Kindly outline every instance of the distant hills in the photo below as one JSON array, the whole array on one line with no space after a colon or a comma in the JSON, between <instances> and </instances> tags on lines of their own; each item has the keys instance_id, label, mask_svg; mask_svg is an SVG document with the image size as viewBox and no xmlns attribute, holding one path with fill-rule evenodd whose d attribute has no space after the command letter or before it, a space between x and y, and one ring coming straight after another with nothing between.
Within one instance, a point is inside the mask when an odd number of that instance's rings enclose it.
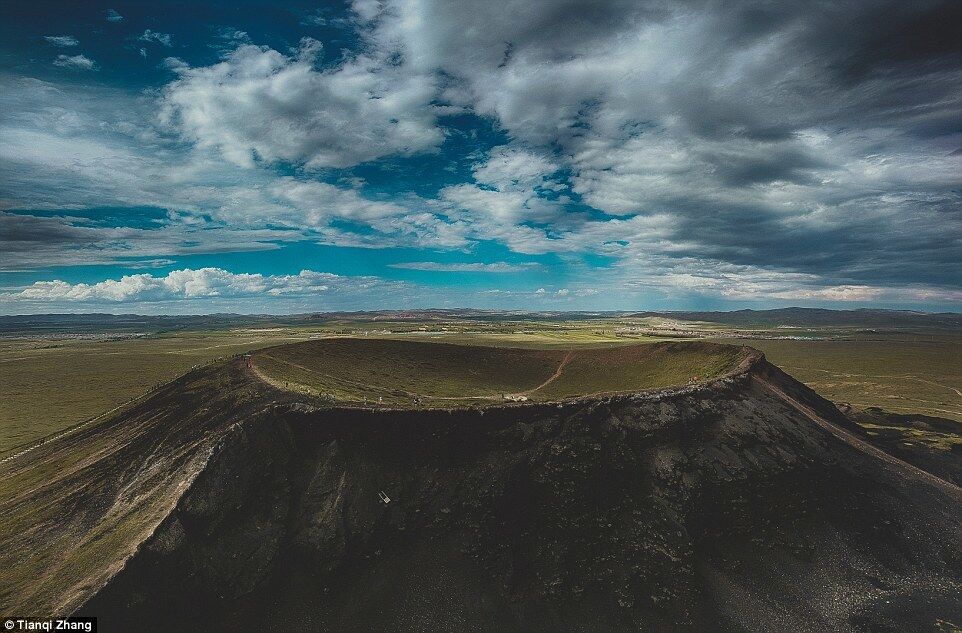
<instances>
[{"instance_id":1,"label":"distant hills","mask_svg":"<svg viewBox=\"0 0 962 633\"><path fill-rule=\"evenodd\" d=\"M658 317L689 321L709 322L740 327L771 327L786 326L803 327L918 328L962 328L962 313L928 313L915 311L871 309L837 310L814 308L785 308L767 310L598 312L562 311L537 312L466 309L438 309L307 313L287 315L250 315L228 314L192 315L150 315L94 313L82 314L47 314L0 316L0 335L60 333L75 334L94 332L119 333L150 333L172 330L238 327L274 327L288 325L307 325L313 323L390 321L429 322L456 321L575 320Z\"/></svg>"},{"instance_id":2,"label":"distant hills","mask_svg":"<svg viewBox=\"0 0 962 633\"><path fill-rule=\"evenodd\" d=\"M813 308L792 308L761 310L740 310L727 312L713 311L647 312L635 313L631 316L664 316L691 321L703 321L740 326L798 326L802 327L821 326L887 327L898 328L920 326L962 327L962 313L928 313L916 311L874 309L836 310Z\"/></svg>"}]
</instances>

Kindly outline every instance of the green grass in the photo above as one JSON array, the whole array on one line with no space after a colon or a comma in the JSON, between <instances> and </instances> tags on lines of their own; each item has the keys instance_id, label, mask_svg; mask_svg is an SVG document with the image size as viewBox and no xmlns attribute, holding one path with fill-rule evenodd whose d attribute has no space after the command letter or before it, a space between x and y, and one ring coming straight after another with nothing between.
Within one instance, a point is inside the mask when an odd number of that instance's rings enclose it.
<instances>
[{"instance_id":1,"label":"green grass","mask_svg":"<svg viewBox=\"0 0 962 633\"><path fill-rule=\"evenodd\" d=\"M888 425L860 422L861 426L866 429L870 436L879 436L885 434L894 434L904 443L920 444L936 450L949 451L956 445L962 444L962 427L959 428L960 433L945 432L911 428L899 425Z\"/></svg>"},{"instance_id":2,"label":"green grass","mask_svg":"<svg viewBox=\"0 0 962 633\"><path fill-rule=\"evenodd\" d=\"M102 417L94 428L39 446L29 457L0 464L0 604L14 611L47 615L61 614L75 608L86 589L104 583L110 570L135 548L169 512L189 474L196 472L221 434L234 421L230 416L260 399L251 387L239 388L229 370L215 369L196 373L175 390L160 394L152 406Z\"/></svg>"},{"instance_id":3,"label":"green grass","mask_svg":"<svg viewBox=\"0 0 962 633\"><path fill-rule=\"evenodd\" d=\"M737 347L708 345L701 343L683 343L642 344L619 348L576 351L560 377L537 393L537 399L563 398L572 395L654 389L686 384L692 379L709 380L732 370L744 357L744 351Z\"/></svg>"},{"instance_id":4,"label":"green grass","mask_svg":"<svg viewBox=\"0 0 962 633\"><path fill-rule=\"evenodd\" d=\"M644 390L688 383L694 376L707 380L733 368L743 357L742 349L701 343L644 344L618 348L530 349L409 341L358 339L335 339L296 344L263 350L254 355L254 365L259 374L277 387L351 403L380 403L409 406L419 397L423 406L450 406L501 401L503 396L540 401L555 400L590 394Z\"/></svg>"},{"instance_id":5,"label":"green grass","mask_svg":"<svg viewBox=\"0 0 962 633\"><path fill-rule=\"evenodd\" d=\"M962 421L962 398L953 389L962 390L962 339L957 332L881 331L848 327L756 327L738 330L735 326L655 317L570 320L537 320L520 318L512 321L458 320L420 321L380 320L338 320L308 325L181 331L125 340L30 340L0 339L0 455L112 409L155 385L178 376L195 364L253 349L313 337L357 337L543 350L615 347L662 340L676 340L682 335L725 337L712 340L761 348L771 360L828 398L862 407L877 406L894 412L927 414ZM311 391L312 376L288 367L288 388ZM325 391L341 399L353 397L352 385L324 384ZM677 374L668 382L674 382L699 369L696 365L665 370ZM511 385L493 382L477 392L481 395L497 394ZM758 336L806 336L822 340L769 340ZM589 370L578 388L603 390L604 384L592 387ZM578 370L578 362L569 369L573 377ZM418 371L413 365L401 370Z\"/></svg>"},{"instance_id":6,"label":"green grass","mask_svg":"<svg viewBox=\"0 0 962 633\"><path fill-rule=\"evenodd\" d=\"M0 401L0 454L101 414L143 393L155 385L175 378L194 366L214 359L281 342L305 338L299 331L277 332L201 332L118 340L0 341L0 383L2 390Z\"/></svg>"},{"instance_id":7,"label":"green grass","mask_svg":"<svg viewBox=\"0 0 962 633\"><path fill-rule=\"evenodd\" d=\"M764 352L769 360L831 401L848 403L862 409L874 406L897 413L917 413L962 421L962 338L945 337L939 340L829 340L819 341L718 339L723 342L748 344Z\"/></svg>"}]
</instances>

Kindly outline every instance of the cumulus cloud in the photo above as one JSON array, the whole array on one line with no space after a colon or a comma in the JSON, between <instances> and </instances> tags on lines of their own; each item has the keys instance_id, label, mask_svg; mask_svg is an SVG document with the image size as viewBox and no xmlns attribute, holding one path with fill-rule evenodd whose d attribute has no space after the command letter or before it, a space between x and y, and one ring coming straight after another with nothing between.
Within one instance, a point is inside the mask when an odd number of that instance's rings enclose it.
<instances>
[{"instance_id":1,"label":"cumulus cloud","mask_svg":"<svg viewBox=\"0 0 962 633\"><path fill-rule=\"evenodd\" d=\"M231 272L218 268L173 270L161 278L148 273L123 276L119 279L110 279L91 284L83 283L70 284L61 280L40 281L18 291L0 295L1 300L11 302L76 302L99 303L122 302L150 302L218 297L232 298L323 293L350 283L368 287L382 282L372 277L346 279L335 274L303 270L295 275L270 275Z\"/></svg>"},{"instance_id":2,"label":"cumulus cloud","mask_svg":"<svg viewBox=\"0 0 962 633\"><path fill-rule=\"evenodd\" d=\"M560 288L556 290L549 291L542 287L532 293L534 298L551 302L565 301L569 303L574 300L593 296L601 292L596 288L579 288L574 290L567 288Z\"/></svg>"},{"instance_id":3,"label":"cumulus cloud","mask_svg":"<svg viewBox=\"0 0 962 633\"><path fill-rule=\"evenodd\" d=\"M239 166L252 167L258 161L290 161L312 168L345 167L395 154L406 155L435 148L443 140L430 105L436 91L433 73L419 75L402 72L382 59L360 55L326 71L315 70L315 62L322 49L315 40L305 39L297 52L290 56L266 47L243 45L232 51L224 61L211 66L177 69L180 77L165 88L162 103L162 117L172 128L199 147L219 150L226 159Z\"/></svg>"},{"instance_id":4,"label":"cumulus cloud","mask_svg":"<svg viewBox=\"0 0 962 633\"><path fill-rule=\"evenodd\" d=\"M44 36L44 40L53 45L59 47L71 47L76 46L80 43L74 36L66 35L64 36Z\"/></svg>"},{"instance_id":5,"label":"cumulus cloud","mask_svg":"<svg viewBox=\"0 0 962 633\"><path fill-rule=\"evenodd\" d=\"M512 224L524 216L525 211L529 209L529 202L540 205L541 201L528 192L522 191L510 191L506 192L484 188L470 184L463 184L447 187L441 193L442 199L451 204L457 209L464 209L482 217L486 216L498 221Z\"/></svg>"},{"instance_id":6,"label":"cumulus cloud","mask_svg":"<svg viewBox=\"0 0 962 633\"><path fill-rule=\"evenodd\" d=\"M505 262L482 263L478 262L458 263L449 263L425 261L419 262L406 262L390 264L390 268L438 272L475 272L498 273L514 273L527 271L540 266L536 263L522 263L518 264Z\"/></svg>"},{"instance_id":7,"label":"cumulus cloud","mask_svg":"<svg viewBox=\"0 0 962 633\"><path fill-rule=\"evenodd\" d=\"M333 217L366 220L404 214L407 210L396 203L376 201L364 198L352 189L343 189L330 184L308 181L298 181L292 178L281 178L272 185L271 191L274 196L292 205L301 221L316 225Z\"/></svg>"},{"instance_id":8,"label":"cumulus cloud","mask_svg":"<svg viewBox=\"0 0 962 633\"><path fill-rule=\"evenodd\" d=\"M83 71L96 70L97 66L95 62L82 54L71 56L60 54L53 62L54 65L70 69Z\"/></svg>"},{"instance_id":9,"label":"cumulus cloud","mask_svg":"<svg viewBox=\"0 0 962 633\"><path fill-rule=\"evenodd\" d=\"M562 221L563 217L552 203L540 196L542 192L560 188L559 183L549 180L559 167L543 156L520 148L509 146L498 146L491 149L486 160L474 163L472 171L476 183L449 186L440 191L440 199L451 205L453 209L466 211L474 215L484 230L498 232L490 225L512 225L520 221Z\"/></svg>"},{"instance_id":10,"label":"cumulus cloud","mask_svg":"<svg viewBox=\"0 0 962 633\"><path fill-rule=\"evenodd\" d=\"M474 165L473 174L477 182L493 187L499 191L524 190L531 190L544 185L549 176L558 170L558 166L544 157L522 149L509 146L500 146L490 149L488 160Z\"/></svg>"},{"instance_id":11,"label":"cumulus cloud","mask_svg":"<svg viewBox=\"0 0 962 633\"><path fill-rule=\"evenodd\" d=\"M345 17L325 9L304 22L353 30L347 50L328 50L308 37L293 51L257 46L246 32L224 27L210 43L221 61L201 67L168 56L169 85L145 95L0 77L0 209L60 209L63 217L6 220L24 235L45 233L50 237L0 243L8 269L68 262L111 261L134 248L150 259L196 249L273 248L293 238L337 246L429 248L473 252L481 242L524 254L553 254L566 274L567 302L602 282L611 294L680 293L742 301L769 300L807 302L958 301L962 248L962 140L960 136L962 60L952 26L962 19L958 3L846 0L815 10L798 3L603 2L586 7L576 0L535 0L506 8L486 2L464 6L432 0L364 0ZM155 226L95 227L67 211L105 205L158 207L172 212ZM97 68L87 57L61 55L55 63L82 71ZM164 45L163 35L147 30L139 38ZM431 254L421 254L410 265L434 265Z\"/></svg>"},{"instance_id":12,"label":"cumulus cloud","mask_svg":"<svg viewBox=\"0 0 962 633\"><path fill-rule=\"evenodd\" d=\"M153 31L150 29L146 29L141 35L137 37L137 41L150 42L160 44L166 47L171 47L172 45L171 35Z\"/></svg>"},{"instance_id":13,"label":"cumulus cloud","mask_svg":"<svg viewBox=\"0 0 962 633\"><path fill-rule=\"evenodd\" d=\"M635 247L653 248L680 266L694 256L725 266L762 266L816 276L827 288L892 283L957 284L962 224L957 221L962 168L958 155L958 122L962 111L956 87L962 79L962 56L946 25L962 17L957 3L840 2L817 13L802 5L737 2L732 4L608 2L586 11L582 3L566 0L542 0L509 10L479 2L466 9L433 0L389 1L362 10L372 25L366 35L375 49L395 52L413 72L439 71L451 78L442 88L442 101L495 119L517 147L546 156L568 176L572 192L590 206L610 216L634 217L666 214L671 217L669 234L654 242L642 239ZM454 185L442 191L441 199L479 216L485 213L503 223L526 223L518 229L552 249L577 239L537 239L539 216L549 237L566 218L544 202L524 169L492 151L489 169L475 169L476 184ZM574 231L598 233L606 222L584 222ZM533 241L505 238L512 248L531 248Z\"/></svg>"}]
</instances>

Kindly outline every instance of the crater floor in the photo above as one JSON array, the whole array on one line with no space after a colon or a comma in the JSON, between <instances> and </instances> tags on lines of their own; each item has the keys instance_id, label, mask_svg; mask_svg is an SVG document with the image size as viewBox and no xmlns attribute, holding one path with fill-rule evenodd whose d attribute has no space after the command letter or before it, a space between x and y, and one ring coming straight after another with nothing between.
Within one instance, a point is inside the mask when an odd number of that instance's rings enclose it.
<instances>
[{"instance_id":1,"label":"crater floor","mask_svg":"<svg viewBox=\"0 0 962 633\"><path fill-rule=\"evenodd\" d=\"M667 342L601 349L551 350L518 349L404 341L352 339L328 339L275 347L256 353L251 360L252 371L263 380L276 387L345 404L383 404L402 407L445 408L522 401L546 402L595 395L659 389L713 379L736 369L752 352L745 348L697 342Z\"/></svg>"}]
</instances>

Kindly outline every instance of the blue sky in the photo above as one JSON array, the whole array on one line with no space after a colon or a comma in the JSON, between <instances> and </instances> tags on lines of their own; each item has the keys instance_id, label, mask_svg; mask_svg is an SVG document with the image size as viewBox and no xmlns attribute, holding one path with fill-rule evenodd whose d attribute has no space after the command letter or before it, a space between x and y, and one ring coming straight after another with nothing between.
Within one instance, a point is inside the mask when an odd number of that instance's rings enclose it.
<instances>
[{"instance_id":1,"label":"blue sky","mask_svg":"<svg viewBox=\"0 0 962 633\"><path fill-rule=\"evenodd\" d=\"M283 2L7 2L0 34L0 313L69 311L158 312L267 312L455 306L520 309L723 309L796 305L838 307L872 306L958 311L962 296L962 50L949 25L962 19L957 3L848 1L816 9L791 3L601 2L542 0L505 5L361 0L351 3Z\"/></svg>"}]
</instances>

